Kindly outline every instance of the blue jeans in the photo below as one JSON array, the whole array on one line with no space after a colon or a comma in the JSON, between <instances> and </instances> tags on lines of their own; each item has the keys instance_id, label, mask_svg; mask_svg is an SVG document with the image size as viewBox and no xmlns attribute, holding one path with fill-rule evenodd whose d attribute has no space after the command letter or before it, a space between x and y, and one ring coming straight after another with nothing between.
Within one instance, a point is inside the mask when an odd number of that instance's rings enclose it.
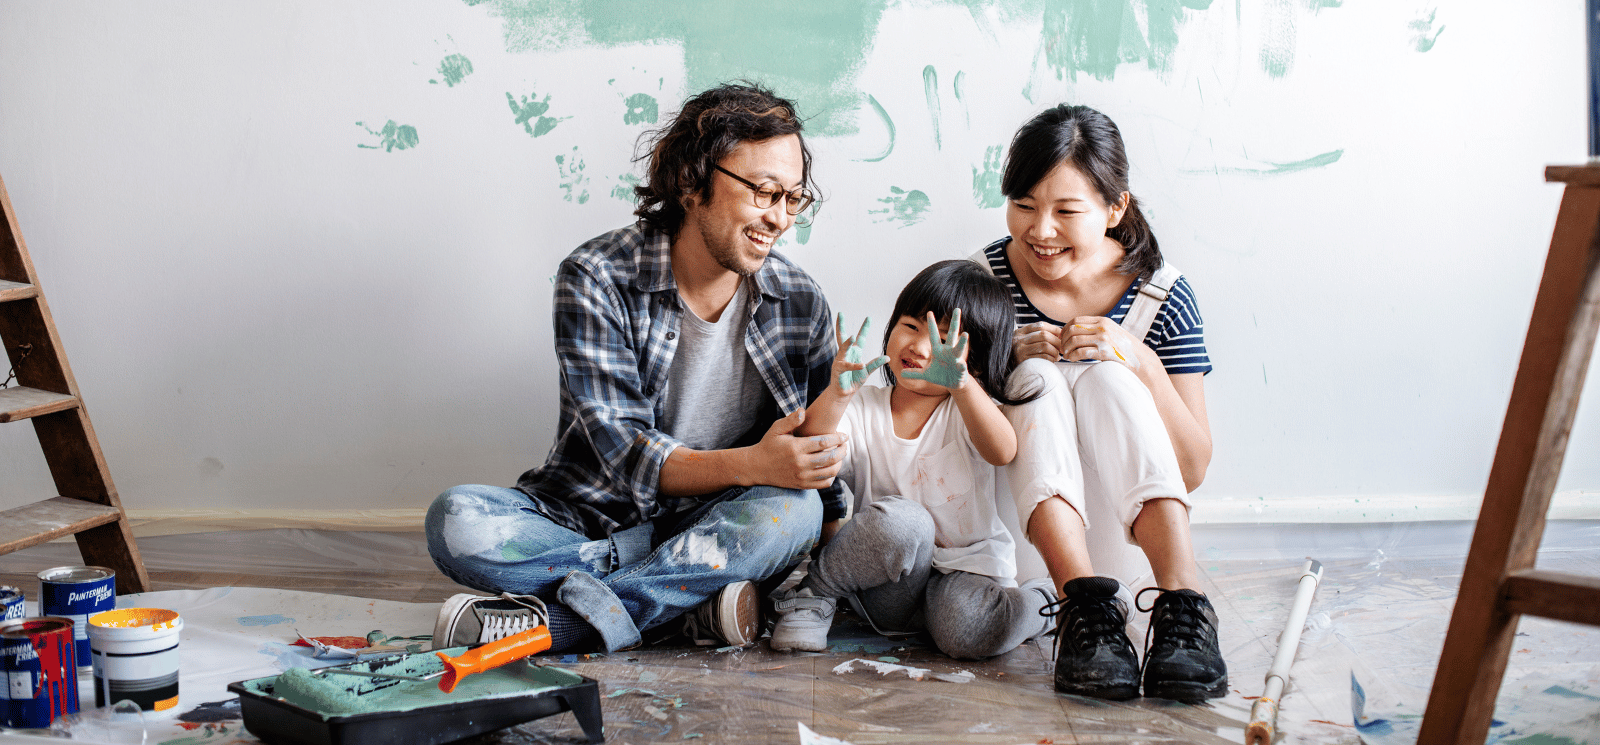
<instances>
[{"instance_id":1,"label":"blue jeans","mask_svg":"<svg viewBox=\"0 0 1600 745\"><path fill-rule=\"evenodd\" d=\"M813 548L820 531L822 508L818 493L762 486L732 489L710 499L694 511L647 522L596 540L558 525L537 513L527 495L510 488L465 484L444 492L431 505L424 524L430 553L439 569L454 581L485 592L527 594L565 604L599 631L608 652L639 645L643 631L671 620L708 599L726 585L742 580L761 581L795 564Z\"/></svg>"}]
</instances>

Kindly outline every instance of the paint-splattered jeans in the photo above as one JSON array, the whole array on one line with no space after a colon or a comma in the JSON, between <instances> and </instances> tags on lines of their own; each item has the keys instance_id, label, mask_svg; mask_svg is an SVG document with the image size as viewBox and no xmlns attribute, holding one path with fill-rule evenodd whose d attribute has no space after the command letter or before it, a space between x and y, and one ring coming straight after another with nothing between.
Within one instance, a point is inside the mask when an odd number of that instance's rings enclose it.
<instances>
[{"instance_id":1,"label":"paint-splattered jeans","mask_svg":"<svg viewBox=\"0 0 1600 745\"><path fill-rule=\"evenodd\" d=\"M706 501L696 510L648 522L597 540L557 525L536 512L527 496L514 489L480 485L457 486L440 495L429 508L425 528L430 554L441 571L456 582L485 592L527 594L564 603L595 627L610 652L639 645L642 631L669 621L710 598L724 586L741 580L760 581L796 564L815 545L820 529L823 509L817 492L761 487L731 489Z\"/></svg>"}]
</instances>

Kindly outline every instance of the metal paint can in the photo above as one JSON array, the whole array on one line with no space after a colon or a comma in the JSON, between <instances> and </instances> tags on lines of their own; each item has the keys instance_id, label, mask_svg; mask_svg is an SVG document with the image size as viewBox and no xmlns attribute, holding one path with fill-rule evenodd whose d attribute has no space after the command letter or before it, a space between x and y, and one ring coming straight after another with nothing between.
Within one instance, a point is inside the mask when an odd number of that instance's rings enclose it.
<instances>
[{"instance_id":1,"label":"metal paint can","mask_svg":"<svg viewBox=\"0 0 1600 745\"><path fill-rule=\"evenodd\" d=\"M57 617L43 617L0 622L0 671L4 672L8 685L4 725L16 728L46 728L58 717L79 712L73 619Z\"/></svg>"},{"instance_id":2,"label":"metal paint can","mask_svg":"<svg viewBox=\"0 0 1600 745\"><path fill-rule=\"evenodd\" d=\"M40 572L39 612L41 616L54 616L71 618L75 623L74 635L76 650L76 663L79 668L88 668L93 664L87 630L87 620L89 616L115 608L115 572L110 568L91 566L63 566Z\"/></svg>"},{"instance_id":3,"label":"metal paint can","mask_svg":"<svg viewBox=\"0 0 1600 745\"><path fill-rule=\"evenodd\" d=\"M154 608L124 608L100 613L90 617L88 622L94 670L95 707L103 707L130 699L146 712L171 710L179 704L179 640L183 625L181 617L176 611Z\"/></svg>"},{"instance_id":4,"label":"metal paint can","mask_svg":"<svg viewBox=\"0 0 1600 745\"><path fill-rule=\"evenodd\" d=\"M24 617L24 593L17 587L0 585L0 621L20 619Z\"/></svg>"}]
</instances>

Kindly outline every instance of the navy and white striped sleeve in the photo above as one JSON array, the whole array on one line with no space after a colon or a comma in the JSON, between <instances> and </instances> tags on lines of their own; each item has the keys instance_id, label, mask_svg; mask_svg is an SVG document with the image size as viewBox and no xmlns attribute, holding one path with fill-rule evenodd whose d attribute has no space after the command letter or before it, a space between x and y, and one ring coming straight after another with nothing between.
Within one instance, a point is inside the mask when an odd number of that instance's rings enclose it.
<instances>
[{"instance_id":1,"label":"navy and white striped sleeve","mask_svg":"<svg viewBox=\"0 0 1600 745\"><path fill-rule=\"evenodd\" d=\"M1211 372L1213 368L1205 344L1203 335L1204 325L1193 290L1185 277L1180 277L1153 323L1144 341L1156 351L1169 375Z\"/></svg>"}]
</instances>

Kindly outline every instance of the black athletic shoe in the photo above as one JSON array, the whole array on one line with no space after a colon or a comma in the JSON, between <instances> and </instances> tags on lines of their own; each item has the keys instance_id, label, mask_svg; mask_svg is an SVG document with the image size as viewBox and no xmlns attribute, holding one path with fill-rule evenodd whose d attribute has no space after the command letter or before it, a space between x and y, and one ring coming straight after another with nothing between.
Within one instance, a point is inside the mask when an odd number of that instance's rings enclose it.
<instances>
[{"instance_id":1,"label":"black athletic shoe","mask_svg":"<svg viewBox=\"0 0 1600 745\"><path fill-rule=\"evenodd\" d=\"M1226 665L1220 652L1216 629L1218 621L1214 608L1205 596L1188 589L1172 591L1151 587L1140 591L1139 598L1151 590L1160 593L1150 608L1138 607L1151 612L1144 666L1142 674L1144 696L1195 704L1227 693Z\"/></svg>"},{"instance_id":2,"label":"black athletic shoe","mask_svg":"<svg viewBox=\"0 0 1600 745\"><path fill-rule=\"evenodd\" d=\"M1119 581L1109 577L1086 577L1068 581L1063 588L1062 598L1040 610L1041 614L1058 616L1054 683L1056 690L1069 694L1114 700L1125 700L1137 697L1139 692L1139 669L1136 650L1126 635L1125 624L1129 609L1125 601L1118 597Z\"/></svg>"}]
</instances>

